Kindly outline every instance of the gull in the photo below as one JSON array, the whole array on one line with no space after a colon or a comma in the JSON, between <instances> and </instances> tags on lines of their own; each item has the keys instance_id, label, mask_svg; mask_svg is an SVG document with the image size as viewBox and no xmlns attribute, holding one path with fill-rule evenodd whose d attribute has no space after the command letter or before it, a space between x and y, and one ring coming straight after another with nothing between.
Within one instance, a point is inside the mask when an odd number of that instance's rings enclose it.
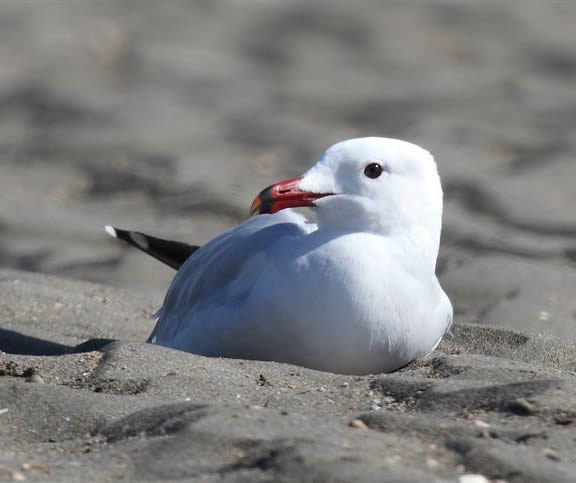
<instances>
[{"instance_id":1,"label":"gull","mask_svg":"<svg viewBox=\"0 0 576 483\"><path fill-rule=\"evenodd\" d=\"M261 192L251 206L251 218L200 247L164 240L140 233L106 227L107 231L178 269L157 315L158 321L147 342L205 356L282 362L333 373L361 375L395 371L433 351L452 324L452 307L435 274L442 222L442 190L435 160L429 152L416 145L396 139L369 137L343 141L329 148L303 176L274 184ZM316 219L312 222L292 208L309 207Z\"/></svg>"}]
</instances>

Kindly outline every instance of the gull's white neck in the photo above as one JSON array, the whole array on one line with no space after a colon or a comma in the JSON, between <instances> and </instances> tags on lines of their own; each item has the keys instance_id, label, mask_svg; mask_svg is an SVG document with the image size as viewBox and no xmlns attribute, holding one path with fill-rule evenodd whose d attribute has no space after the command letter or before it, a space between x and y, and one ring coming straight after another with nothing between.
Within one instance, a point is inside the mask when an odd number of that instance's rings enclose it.
<instances>
[{"instance_id":1,"label":"gull's white neck","mask_svg":"<svg viewBox=\"0 0 576 483\"><path fill-rule=\"evenodd\" d=\"M394 251L390 254L396 257L399 262L416 270L434 273L439 248L441 227L441 208L431 207L419 211L416 216L401 209L390 210L385 213L372 211L361 204L352 204L345 200L340 203L336 196L330 202L330 209L320 208L316 210L316 220L319 231L337 236L349 233L368 233L381 236L388 249Z\"/></svg>"}]
</instances>

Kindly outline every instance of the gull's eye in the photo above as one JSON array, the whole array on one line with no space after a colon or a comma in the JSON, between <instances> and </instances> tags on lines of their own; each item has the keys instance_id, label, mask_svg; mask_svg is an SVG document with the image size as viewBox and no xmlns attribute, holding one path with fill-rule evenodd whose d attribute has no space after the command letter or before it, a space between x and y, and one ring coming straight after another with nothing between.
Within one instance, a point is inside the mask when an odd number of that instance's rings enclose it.
<instances>
[{"instance_id":1,"label":"gull's eye","mask_svg":"<svg viewBox=\"0 0 576 483\"><path fill-rule=\"evenodd\" d=\"M381 164L373 162L367 165L364 170L364 175L372 179L378 178L382 173L384 169Z\"/></svg>"}]
</instances>

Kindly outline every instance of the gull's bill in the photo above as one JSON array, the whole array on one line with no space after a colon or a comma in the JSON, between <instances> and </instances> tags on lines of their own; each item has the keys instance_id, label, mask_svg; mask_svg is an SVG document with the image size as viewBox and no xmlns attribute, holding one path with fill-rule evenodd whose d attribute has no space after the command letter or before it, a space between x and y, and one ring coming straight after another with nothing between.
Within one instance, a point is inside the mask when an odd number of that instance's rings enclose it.
<instances>
[{"instance_id":1,"label":"gull's bill","mask_svg":"<svg viewBox=\"0 0 576 483\"><path fill-rule=\"evenodd\" d=\"M315 193L301 190L299 186L302 177L285 180L274 184L261 191L254 200L251 206L250 212L250 216L261 214L271 214L287 208L306 207L310 207L315 206L314 202L321 198L331 195L333 193Z\"/></svg>"}]
</instances>

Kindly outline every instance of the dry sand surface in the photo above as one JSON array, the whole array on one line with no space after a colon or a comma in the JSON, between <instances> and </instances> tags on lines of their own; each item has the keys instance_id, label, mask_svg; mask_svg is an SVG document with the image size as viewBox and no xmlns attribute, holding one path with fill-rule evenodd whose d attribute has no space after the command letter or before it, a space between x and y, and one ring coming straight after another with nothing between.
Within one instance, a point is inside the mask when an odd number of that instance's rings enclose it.
<instances>
[{"instance_id":1,"label":"dry sand surface","mask_svg":"<svg viewBox=\"0 0 576 483\"><path fill-rule=\"evenodd\" d=\"M0 267L0 480L60 481L163 480L210 481L456 481L467 473L510 482L576 481L576 135L576 3L567 1L466 3L442 2L307 2L99 1L0 2ZM432 357L394 374L357 377L334 375L273 363L209 359L144 344L173 271L105 237L102 227L107 223L200 244L244 219L253 196L271 182L300 174L333 142L363 134L398 137L426 146L437 156L446 194L445 226L438 273L455 306L457 327Z\"/></svg>"}]
</instances>

